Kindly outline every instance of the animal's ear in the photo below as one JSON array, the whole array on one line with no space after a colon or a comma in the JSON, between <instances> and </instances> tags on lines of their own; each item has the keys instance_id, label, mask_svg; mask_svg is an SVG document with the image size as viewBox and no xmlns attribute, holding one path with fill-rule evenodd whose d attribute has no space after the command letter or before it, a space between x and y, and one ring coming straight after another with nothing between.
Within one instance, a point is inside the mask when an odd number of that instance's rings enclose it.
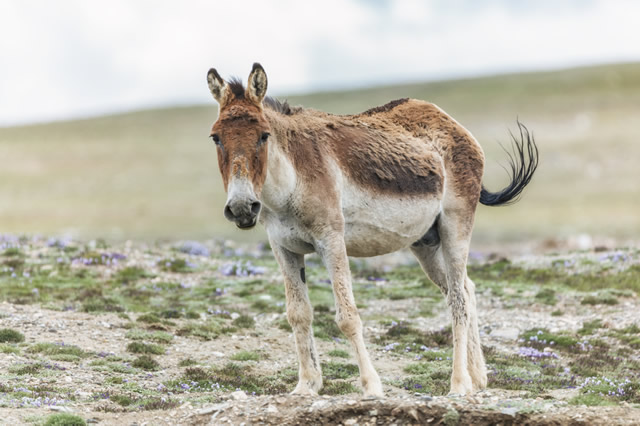
<instances>
[{"instance_id":1,"label":"animal's ear","mask_svg":"<svg viewBox=\"0 0 640 426\"><path fill-rule=\"evenodd\" d=\"M266 94L267 90L267 76L262 66L258 63L254 63L253 67L248 79L248 86L246 90L246 97L252 100L256 104L260 105Z\"/></svg>"},{"instance_id":2,"label":"animal's ear","mask_svg":"<svg viewBox=\"0 0 640 426\"><path fill-rule=\"evenodd\" d=\"M223 80L215 69L211 68L208 72L207 76L207 80L209 88L215 100L222 106L226 103L228 96L229 92L229 87L227 83Z\"/></svg>"}]
</instances>

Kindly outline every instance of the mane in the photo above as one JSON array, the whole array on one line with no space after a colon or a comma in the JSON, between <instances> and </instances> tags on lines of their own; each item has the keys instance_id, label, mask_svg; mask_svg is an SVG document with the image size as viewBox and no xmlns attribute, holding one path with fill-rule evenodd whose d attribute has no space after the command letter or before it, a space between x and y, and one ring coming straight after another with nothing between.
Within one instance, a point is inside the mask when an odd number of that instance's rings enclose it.
<instances>
[{"instance_id":1,"label":"mane","mask_svg":"<svg viewBox=\"0 0 640 426\"><path fill-rule=\"evenodd\" d=\"M281 101L272 97L268 96L263 99L263 105L274 111L284 115L292 115L302 110L302 107L291 107L287 101ZM241 80L236 77L232 77L228 82L229 87L234 96L238 99L245 99L245 88Z\"/></svg>"}]
</instances>

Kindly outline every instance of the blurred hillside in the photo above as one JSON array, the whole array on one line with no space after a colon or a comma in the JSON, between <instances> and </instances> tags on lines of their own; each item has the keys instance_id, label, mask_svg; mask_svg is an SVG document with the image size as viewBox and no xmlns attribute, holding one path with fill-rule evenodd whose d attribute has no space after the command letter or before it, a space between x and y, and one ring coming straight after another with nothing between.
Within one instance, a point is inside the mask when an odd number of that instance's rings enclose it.
<instances>
[{"instance_id":1,"label":"blurred hillside","mask_svg":"<svg viewBox=\"0 0 640 426\"><path fill-rule=\"evenodd\" d=\"M289 97L289 102L336 113L354 113L396 98L411 97L435 102L472 132L482 144L487 158L484 182L489 189L502 188L508 178L501 166L507 163L499 144L509 142L508 129L515 130L517 117L532 130L540 149L540 168L520 203L507 208L479 207L474 238L477 243L568 237L582 233L640 239L640 126L640 63L635 63L428 83L422 83ZM157 239L230 237L240 240L263 239L263 231L241 232L223 218L222 209L225 200L213 144L207 137L217 112L213 99L209 105L151 110L80 120L0 129L0 232L61 234L68 233L82 237L131 238Z\"/></svg>"}]
</instances>

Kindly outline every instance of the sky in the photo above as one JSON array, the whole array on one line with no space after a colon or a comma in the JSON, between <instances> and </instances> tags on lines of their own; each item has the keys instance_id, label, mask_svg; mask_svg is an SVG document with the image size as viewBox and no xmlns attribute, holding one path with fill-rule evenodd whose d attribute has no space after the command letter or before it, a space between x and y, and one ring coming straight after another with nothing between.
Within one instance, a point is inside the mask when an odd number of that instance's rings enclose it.
<instances>
[{"instance_id":1,"label":"sky","mask_svg":"<svg viewBox=\"0 0 640 426\"><path fill-rule=\"evenodd\" d=\"M208 68L215 67L223 77L236 76L246 79L254 61L262 64L269 77L269 93L276 96L317 91L533 70L555 69L589 64L640 61L640 1L628 0L440 0L326 0L318 1L284 0L165 1L155 0L0 0L0 126L67 119L152 107L213 102L205 81Z\"/></svg>"}]
</instances>

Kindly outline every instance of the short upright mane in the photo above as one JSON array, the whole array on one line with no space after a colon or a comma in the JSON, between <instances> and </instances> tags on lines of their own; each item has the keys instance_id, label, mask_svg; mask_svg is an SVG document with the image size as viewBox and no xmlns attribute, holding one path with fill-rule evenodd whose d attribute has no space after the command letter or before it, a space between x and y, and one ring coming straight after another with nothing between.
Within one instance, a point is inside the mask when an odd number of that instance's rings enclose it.
<instances>
[{"instance_id":1,"label":"short upright mane","mask_svg":"<svg viewBox=\"0 0 640 426\"><path fill-rule=\"evenodd\" d=\"M284 115L292 115L299 112L300 108L290 106L287 101L281 101L277 99L268 96L264 98L263 103L268 108ZM236 77L234 77L229 80L228 84L230 89L234 96L238 99L245 99L245 88L241 80Z\"/></svg>"}]
</instances>

